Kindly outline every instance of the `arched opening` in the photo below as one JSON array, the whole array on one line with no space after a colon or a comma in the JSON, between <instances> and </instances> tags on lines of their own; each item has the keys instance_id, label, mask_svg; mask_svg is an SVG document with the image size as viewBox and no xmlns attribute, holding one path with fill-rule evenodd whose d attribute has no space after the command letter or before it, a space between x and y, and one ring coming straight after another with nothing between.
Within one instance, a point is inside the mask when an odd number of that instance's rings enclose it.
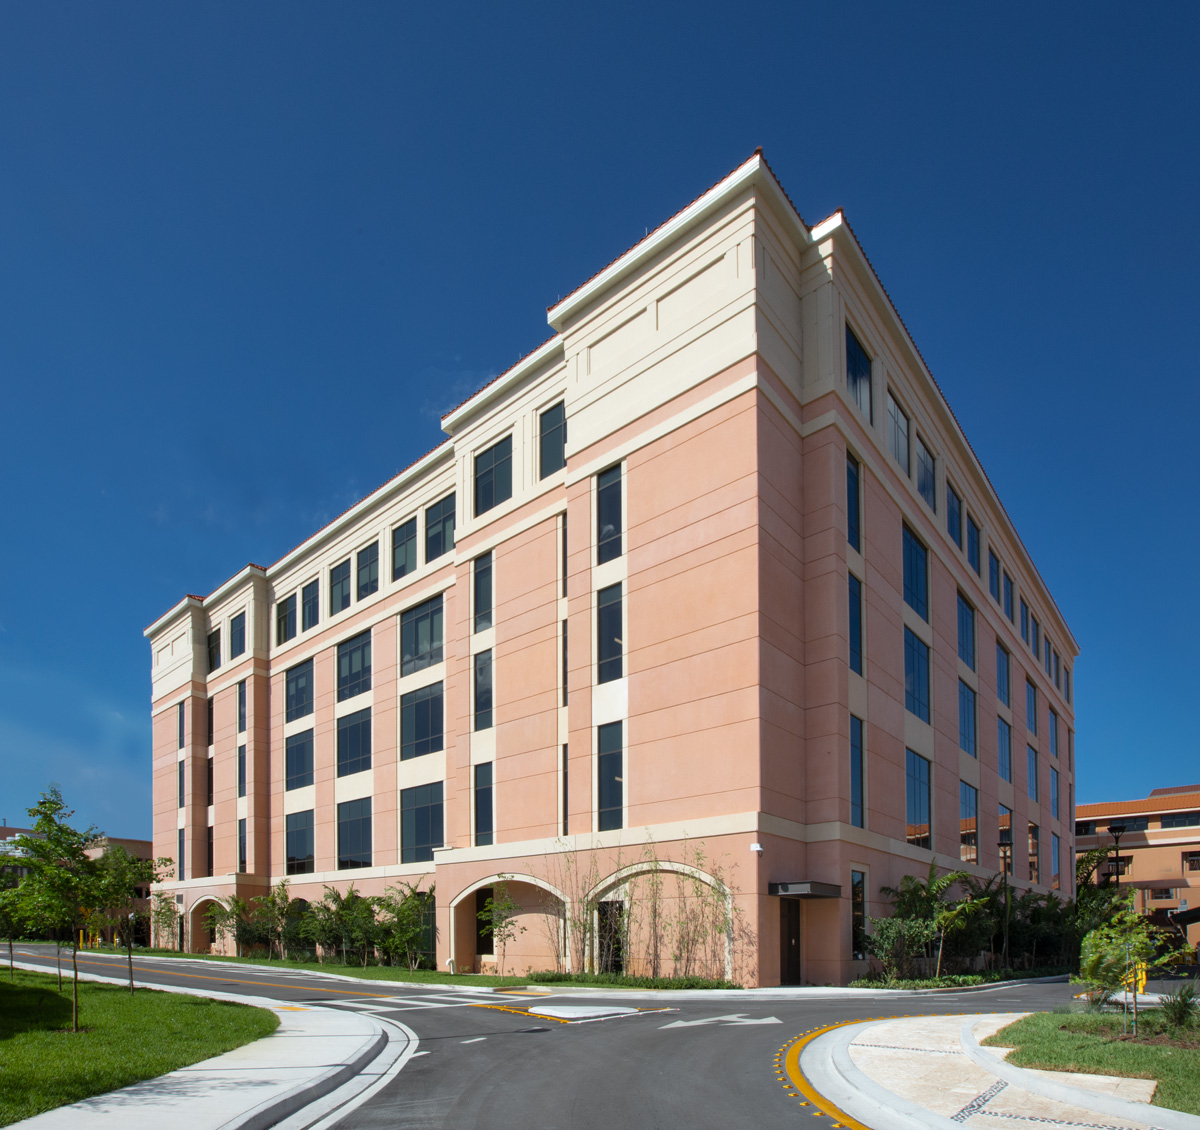
<instances>
[{"instance_id":1,"label":"arched opening","mask_svg":"<svg viewBox=\"0 0 1200 1130\"><path fill-rule=\"evenodd\" d=\"M216 934L206 918L206 913L210 907L216 904L216 900L205 896L192 905L186 917L184 947L186 951L196 953L212 953L216 944Z\"/></svg>"},{"instance_id":2,"label":"arched opening","mask_svg":"<svg viewBox=\"0 0 1200 1130\"><path fill-rule=\"evenodd\" d=\"M566 949L567 903L561 892L543 879L525 874L496 874L476 881L460 891L450 903L450 955L458 973L490 973L503 971L504 975L545 970L564 970L569 967Z\"/></svg>"}]
</instances>

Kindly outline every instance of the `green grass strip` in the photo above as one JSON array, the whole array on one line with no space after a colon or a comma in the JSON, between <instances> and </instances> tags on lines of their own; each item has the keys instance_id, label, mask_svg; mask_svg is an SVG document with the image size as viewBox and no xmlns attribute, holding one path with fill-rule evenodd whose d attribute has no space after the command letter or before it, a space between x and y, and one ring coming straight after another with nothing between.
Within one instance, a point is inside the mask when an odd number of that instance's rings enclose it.
<instances>
[{"instance_id":1,"label":"green grass strip","mask_svg":"<svg viewBox=\"0 0 1200 1130\"><path fill-rule=\"evenodd\" d=\"M1158 1081L1152 1104L1193 1114L1200 1114L1200 1031L1193 1027L1172 1029L1158 1013L1144 1013L1139 1019L1139 1039L1123 1039L1121 1014L1034 1013L1006 1027L984 1043L1016 1048L1007 1061L1021 1067L1151 1079Z\"/></svg>"},{"instance_id":2,"label":"green grass strip","mask_svg":"<svg viewBox=\"0 0 1200 1130\"><path fill-rule=\"evenodd\" d=\"M12 984L5 969L0 984L0 1126L210 1058L270 1034L278 1025L278 1017L270 1011L239 1004L177 994L139 989L131 996L127 988L81 981L79 987L80 1033L71 1032L71 983L65 976L61 995L54 976L17 970Z\"/></svg>"}]
</instances>

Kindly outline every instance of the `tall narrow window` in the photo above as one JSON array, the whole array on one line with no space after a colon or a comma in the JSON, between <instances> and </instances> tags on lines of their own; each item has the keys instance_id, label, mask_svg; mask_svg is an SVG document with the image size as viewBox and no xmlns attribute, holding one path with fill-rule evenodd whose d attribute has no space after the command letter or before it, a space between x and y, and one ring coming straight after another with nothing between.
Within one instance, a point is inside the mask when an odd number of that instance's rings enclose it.
<instances>
[{"instance_id":1,"label":"tall narrow window","mask_svg":"<svg viewBox=\"0 0 1200 1130\"><path fill-rule=\"evenodd\" d=\"M1000 803L998 807L998 836L1000 844L1001 867L1009 875L1013 875L1012 809Z\"/></svg>"},{"instance_id":2,"label":"tall narrow window","mask_svg":"<svg viewBox=\"0 0 1200 1130\"><path fill-rule=\"evenodd\" d=\"M493 684L492 653L490 649L475 654L474 659L474 730L479 731L491 728L493 724Z\"/></svg>"},{"instance_id":3,"label":"tall narrow window","mask_svg":"<svg viewBox=\"0 0 1200 1130\"><path fill-rule=\"evenodd\" d=\"M247 821L245 817L238 820L238 873L246 873L247 869Z\"/></svg>"},{"instance_id":4,"label":"tall narrow window","mask_svg":"<svg viewBox=\"0 0 1200 1130\"><path fill-rule=\"evenodd\" d=\"M352 869L372 866L372 800L368 798L339 803L337 807L337 844L339 869Z\"/></svg>"},{"instance_id":5,"label":"tall narrow window","mask_svg":"<svg viewBox=\"0 0 1200 1130\"><path fill-rule=\"evenodd\" d=\"M285 837L286 873L290 875L295 874L308 874L314 872L314 810L309 811L288 813L285 822Z\"/></svg>"},{"instance_id":6,"label":"tall narrow window","mask_svg":"<svg viewBox=\"0 0 1200 1130\"><path fill-rule=\"evenodd\" d=\"M206 803L208 807L212 807L214 800L214 758L210 756L206 759L207 763L207 785L206 794L207 798Z\"/></svg>"},{"instance_id":7,"label":"tall narrow window","mask_svg":"<svg viewBox=\"0 0 1200 1130\"><path fill-rule=\"evenodd\" d=\"M206 830L207 849L206 854L206 875L211 877L214 873L214 828L210 825Z\"/></svg>"},{"instance_id":8,"label":"tall narrow window","mask_svg":"<svg viewBox=\"0 0 1200 1130\"><path fill-rule=\"evenodd\" d=\"M312 713L314 700L313 685L313 662L311 659L288 670L285 681L285 722L291 722Z\"/></svg>"},{"instance_id":9,"label":"tall narrow window","mask_svg":"<svg viewBox=\"0 0 1200 1130\"><path fill-rule=\"evenodd\" d=\"M851 714L850 721L850 821L853 826L864 827L864 761L863 738L863 720Z\"/></svg>"},{"instance_id":10,"label":"tall narrow window","mask_svg":"<svg viewBox=\"0 0 1200 1130\"><path fill-rule=\"evenodd\" d=\"M491 628L493 623L492 553L488 552L477 557L473 562L474 632L481 632Z\"/></svg>"},{"instance_id":11,"label":"tall narrow window","mask_svg":"<svg viewBox=\"0 0 1200 1130\"><path fill-rule=\"evenodd\" d=\"M567 513L564 511L561 517L561 539L560 554L561 576L561 596L565 598L568 594L568 551L567 528Z\"/></svg>"},{"instance_id":12,"label":"tall narrow window","mask_svg":"<svg viewBox=\"0 0 1200 1130\"><path fill-rule=\"evenodd\" d=\"M1010 656L1007 650L997 640L996 649L996 692L998 701L1007 706L1011 706L1011 671Z\"/></svg>"},{"instance_id":13,"label":"tall narrow window","mask_svg":"<svg viewBox=\"0 0 1200 1130\"><path fill-rule=\"evenodd\" d=\"M313 785L313 730L310 729L286 738L285 743L285 789L290 790Z\"/></svg>"},{"instance_id":14,"label":"tall narrow window","mask_svg":"<svg viewBox=\"0 0 1200 1130\"><path fill-rule=\"evenodd\" d=\"M350 606L351 598L350 560L348 559L335 566L330 570L330 615L336 615Z\"/></svg>"},{"instance_id":15,"label":"tall narrow window","mask_svg":"<svg viewBox=\"0 0 1200 1130\"><path fill-rule=\"evenodd\" d=\"M425 561L429 562L454 549L455 540L456 496L452 492L425 510L426 542Z\"/></svg>"},{"instance_id":16,"label":"tall narrow window","mask_svg":"<svg viewBox=\"0 0 1200 1130\"><path fill-rule=\"evenodd\" d=\"M930 762L910 749L906 753L906 837L909 844L922 848L929 848L931 843L930 784Z\"/></svg>"},{"instance_id":17,"label":"tall narrow window","mask_svg":"<svg viewBox=\"0 0 1200 1130\"><path fill-rule=\"evenodd\" d=\"M1052 677L1052 646L1048 634L1044 639L1044 666L1045 672L1048 677Z\"/></svg>"},{"instance_id":18,"label":"tall narrow window","mask_svg":"<svg viewBox=\"0 0 1200 1130\"><path fill-rule=\"evenodd\" d=\"M911 473L908 436L909 419L889 391L887 395L887 430L889 450L907 478Z\"/></svg>"},{"instance_id":19,"label":"tall narrow window","mask_svg":"<svg viewBox=\"0 0 1200 1130\"><path fill-rule=\"evenodd\" d=\"M177 726L178 748L183 750L185 746L185 704L181 701L177 706Z\"/></svg>"},{"instance_id":20,"label":"tall narrow window","mask_svg":"<svg viewBox=\"0 0 1200 1130\"><path fill-rule=\"evenodd\" d=\"M1056 833L1051 833L1051 887L1056 890L1061 889L1060 859L1061 849L1060 836Z\"/></svg>"},{"instance_id":21,"label":"tall narrow window","mask_svg":"<svg viewBox=\"0 0 1200 1130\"><path fill-rule=\"evenodd\" d=\"M377 541L357 552L357 599L362 600L378 591L379 583L379 550Z\"/></svg>"},{"instance_id":22,"label":"tall narrow window","mask_svg":"<svg viewBox=\"0 0 1200 1130\"><path fill-rule=\"evenodd\" d=\"M1050 767L1050 805L1051 813L1054 819L1060 819L1059 804L1059 774L1057 769Z\"/></svg>"},{"instance_id":23,"label":"tall narrow window","mask_svg":"<svg viewBox=\"0 0 1200 1130\"><path fill-rule=\"evenodd\" d=\"M1071 672L1070 668L1064 666L1063 672L1064 678L1064 696L1067 703L1071 703Z\"/></svg>"},{"instance_id":24,"label":"tall narrow window","mask_svg":"<svg viewBox=\"0 0 1200 1130\"><path fill-rule=\"evenodd\" d=\"M989 548L988 554L989 584L989 593L998 604L1001 599L1000 563L995 553Z\"/></svg>"},{"instance_id":25,"label":"tall narrow window","mask_svg":"<svg viewBox=\"0 0 1200 1130\"><path fill-rule=\"evenodd\" d=\"M401 696L401 760L407 760L442 750L444 741L444 705L443 684L439 682Z\"/></svg>"},{"instance_id":26,"label":"tall narrow window","mask_svg":"<svg viewBox=\"0 0 1200 1130\"><path fill-rule=\"evenodd\" d=\"M1058 758L1058 714L1051 708L1048 712L1048 734L1049 750L1052 756Z\"/></svg>"},{"instance_id":27,"label":"tall narrow window","mask_svg":"<svg viewBox=\"0 0 1200 1130\"><path fill-rule=\"evenodd\" d=\"M847 388L850 398L869 422L873 422L871 386L871 359L854 333L847 324L846 329L846 364Z\"/></svg>"},{"instance_id":28,"label":"tall narrow window","mask_svg":"<svg viewBox=\"0 0 1200 1130\"><path fill-rule=\"evenodd\" d=\"M1029 877L1031 883L1040 883L1040 831L1039 826L1031 822L1028 825L1028 843Z\"/></svg>"},{"instance_id":29,"label":"tall narrow window","mask_svg":"<svg viewBox=\"0 0 1200 1130\"><path fill-rule=\"evenodd\" d=\"M851 870L851 891L852 959L859 961L866 960L866 949L865 913L866 907L865 890L866 884L865 873L861 871Z\"/></svg>"},{"instance_id":30,"label":"tall narrow window","mask_svg":"<svg viewBox=\"0 0 1200 1130\"><path fill-rule=\"evenodd\" d=\"M622 585L618 583L601 590L597 593L597 683L603 683L621 678L623 674L623 614Z\"/></svg>"},{"instance_id":31,"label":"tall narrow window","mask_svg":"<svg viewBox=\"0 0 1200 1130\"><path fill-rule=\"evenodd\" d=\"M1029 608L1023 597L1020 601L1020 632L1022 640L1028 644L1029 640Z\"/></svg>"},{"instance_id":32,"label":"tall narrow window","mask_svg":"<svg viewBox=\"0 0 1200 1130\"><path fill-rule=\"evenodd\" d=\"M185 859L186 837L185 830L181 827L178 831L177 844L177 878L183 881L186 877Z\"/></svg>"},{"instance_id":33,"label":"tall narrow window","mask_svg":"<svg viewBox=\"0 0 1200 1130\"><path fill-rule=\"evenodd\" d=\"M861 550L860 533L860 465L853 457L847 454L846 468L847 472L847 539L850 546L857 551Z\"/></svg>"},{"instance_id":34,"label":"tall narrow window","mask_svg":"<svg viewBox=\"0 0 1200 1130\"><path fill-rule=\"evenodd\" d=\"M981 532L979 526L969 514L966 519L967 539L966 549L968 562L976 573L981 575Z\"/></svg>"},{"instance_id":35,"label":"tall narrow window","mask_svg":"<svg viewBox=\"0 0 1200 1130\"><path fill-rule=\"evenodd\" d=\"M1031 746L1027 746L1027 794L1030 800L1037 802L1039 798L1038 759L1037 751Z\"/></svg>"},{"instance_id":36,"label":"tall narrow window","mask_svg":"<svg viewBox=\"0 0 1200 1130\"><path fill-rule=\"evenodd\" d=\"M235 658L243 654L246 649L245 613L243 611L231 619L230 626L230 658Z\"/></svg>"},{"instance_id":37,"label":"tall narrow window","mask_svg":"<svg viewBox=\"0 0 1200 1130\"><path fill-rule=\"evenodd\" d=\"M565 448L567 429L564 403L560 402L539 415L539 476L542 480L565 467Z\"/></svg>"},{"instance_id":38,"label":"tall narrow window","mask_svg":"<svg viewBox=\"0 0 1200 1130\"><path fill-rule=\"evenodd\" d=\"M975 611L960 592L957 599L958 639L958 656L971 670L975 670Z\"/></svg>"},{"instance_id":39,"label":"tall narrow window","mask_svg":"<svg viewBox=\"0 0 1200 1130\"><path fill-rule=\"evenodd\" d=\"M368 708L337 718L337 776L342 777L370 769L372 762L372 711Z\"/></svg>"},{"instance_id":40,"label":"tall narrow window","mask_svg":"<svg viewBox=\"0 0 1200 1130\"><path fill-rule=\"evenodd\" d=\"M1028 731L1036 736L1038 732L1037 723L1038 725L1037 688L1033 683L1027 680L1026 713L1026 723Z\"/></svg>"},{"instance_id":41,"label":"tall narrow window","mask_svg":"<svg viewBox=\"0 0 1200 1130\"><path fill-rule=\"evenodd\" d=\"M177 807L182 809L185 805L185 786L186 764L184 760L177 761Z\"/></svg>"},{"instance_id":42,"label":"tall narrow window","mask_svg":"<svg viewBox=\"0 0 1200 1130\"><path fill-rule=\"evenodd\" d=\"M998 773L1002 779L1011 783L1012 779L1012 758L1011 727L1004 719L997 717L998 743Z\"/></svg>"},{"instance_id":43,"label":"tall narrow window","mask_svg":"<svg viewBox=\"0 0 1200 1130\"><path fill-rule=\"evenodd\" d=\"M569 749L568 744L563 744L561 751L562 785L562 835L569 835Z\"/></svg>"},{"instance_id":44,"label":"tall narrow window","mask_svg":"<svg viewBox=\"0 0 1200 1130\"><path fill-rule=\"evenodd\" d=\"M417 522L415 516L393 529L393 580L397 580L417 569Z\"/></svg>"},{"instance_id":45,"label":"tall narrow window","mask_svg":"<svg viewBox=\"0 0 1200 1130\"><path fill-rule=\"evenodd\" d=\"M960 679L959 684L959 748L973 757L977 757L976 728L976 696L975 691Z\"/></svg>"},{"instance_id":46,"label":"tall narrow window","mask_svg":"<svg viewBox=\"0 0 1200 1130\"><path fill-rule=\"evenodd\" d=\"M1003 575L1003 608L1005 616L1011 621L1013 621L1014 615L1013 592L1013 583L1006 571Z\"/></svg>"},{"instance_id":47,"label":"tall narrow window","mask_svg":"<svg viewBox=\"0 0 1200 1130\"><path fill-rule=\"evenodd\" d=\"M960 497L954 489L947 482L946 489L947 511L947 531L956 545L962 548L962 505Z\"/></svg>"},{"instance_id":48,"label":"tall narrow window","mask_svg":"<svg viewBox=\"0 0 1200 1130\"><path fill-rule=\"evenodd\" d=\"M903 528L903 593L905 602L923 619L928 620L928 569L926 548L905 524Z\"/></svg>"},{"instance_id":49,"label":"tall narrow window","mask_svg":"<svg viewBox=\"0 0 1200 1130\"><path fill-rule=\"evenodd\" d=\"M1030 643L1035 659L1040 654L1041 642L1041 631L1039 622L1036 617L1031 615L1030 621L1031 625L1031 638Z\"/></svg>"},{"instance_id":50,"label":"tall narrow window","mask_svg":"<svg viewBox=\"0 0 1200 1130\"><path fill-rule=\"evenodd\" d=\"M623 722L601 725L598 729L598 830L603 831L623 828Z\"/></svg>"},{"instance_id":51,"label":"tall narrow window","mask_svg":"<svg viewBox=\"0 0 1200 1130\"><path fill-rule=\"evenodd\" d=\"M978 862L978 831L977 824L978 794L977 789L960 780L960 861L974 864Z\"/></svg>"},{"instance_id":52,"label":"tall narrow window","mask_svg":"<svg viewBox=\"0 0 1200 1130\"><path fill-rule=\"evenodd\" d=\"M1059 653L1055 650L1053 658L1053 662L1054 680L1056 688L1061 689L1061 675L1060 658Z\"/></svg>"},{"instance_id":53,"label":"tall narrow window","mask_svg":"<svg viewBox=\"0 0 1200 1130\"><path fill-rule=\"evenodd\" d=\"M916 463L917 485L918 492L932 511L936 513L935 463L933 457L919 436L915 440L916 448Z\"/></svg>"},{"instance_id":54,"label":"tall narrow window","mask_svg":"<svg viewBox=\"0 0 1200 1130\"><path fill-rule=\"evenodd\" d=\"M905 708L926 723L930 721L929 690L929 650L927 645L906 627L905 632Z\"/></svg>"},{"instance_id":55,"label":"tall narrow window","mask_svg":"<svg viewBox=\"0 0 1200 1130\"><path fill-rule=\"evenodd\" d=\"M564 618L561 622L561 706L568 706L568 620Z\"/></svg>"},{"instance_id":56,"label":"tall narrow window","mask_svg":"<svg viewBox=\"0 0 1200 1130\"><path fill-rule=\"evenodd\" d=\"M444 844L443 782L438 782L401 790L401 863L432 861L434 849Z\"/></svg>"},{"instance_id":57,"label":"tall narrow window","mask_svg":"<svg viewBox=\"0 0 1200 1130\"><path fill-rule=\"evenodd\" d=\"M215 739L214 708L215 700L210 697L207 701L207 743L210 747L214 745Z\"/></svg>"},{"instance_id":58,"label":"tall narrow window","mask_svg":"<svg viewBox=\"0 0 1200 1130\"><path fill-rule=\"evenodd\" d=\"M246 745L242 744L237 747L237 796L241 798L246 796L247 767L246 762Z\"/></svg>"},{"instance_id":59,"label":"tall narrow window","mask_svg":"<svg viewBox=\"0 0 1200 1130\"><path fill-rule=\"evenodd\" d=\"M489 762L475 766L474 771L475 846L490 846L493 842L493 765Z\"/></svg>"},{"instance_id":60,"label":"tall narrow window","mask_svg":"<svg viewBox=\"0 0 1200 1130\"><path fill-rule=\"evenodd\" d=\"M851 573L849 579L849 659L851 671L861 675L863 671L862 640L862 586L858 578Z\"/></svg>"},{"instance_id":61,"label":"tall narrow window","mask_svg":"<svg viewBox=\"0 0 1200 1130\"><path fill-rule=\"evenodd\" d=\"M402 613L401 620L401 675L406 676L443 662L443 597L439 595Z\"/></svg>"},{"instance_id":62,"label":"tall narrow window","mask_svg":"<svg viewBox=\"0 0 1200 1130\"><path fill-rule=\"evenodd\" d=\"M242 733L246 732L247 726L247 685L244 679L237 684L237 729L238 733Z\"/></svg>"},{"instance_id":63,"label":"tall narrow window","mask_svg":"<svg viewBox=\"0 0 1200 1130\"><path fill-rule=\"evenodd\" d=\"M621 486L622 470L620 464L600 473L597 478L597 563L602 564L622 555L622 511Z\"/></svg>"},{"instance_id":64,"label":"tall narrow window","mask_svg":"<svg viewBox=\"0 0 1200 1130\"><path fill-rule=\"evenodd\" d=\"M221 662L220 629L216 629L207 636L208 671L212 672L220 668Z\"/></svg>"},{"instance_id":65,"label":"tall narrow window","mask_svg":"<svg viewBox=\"0 0 1200 1130\"><path fill-rule=\"evenodd\" d=\"M320 583L318 578L313 580L302 588L302 629L306 631L319 624L319 601Z\"/></svg>"},{"instance_id":66,"label":"tall narrow window","mask_svg":"<svg viewBox=\"0 0 1200 1130\"><path fill-rule=\"evenodd\" d=\"M474 488L475 516L480 515L511 498L512 492L512 437L508 436L476 456Z\"/></svg>"},{"instance_id":67,"label":"tall narrow window","mask_svg":"<svg viewBox=\"0 0 1200 1130\"><path fill-rule=\"evenodd\" d=\"M341 701L367 691L372 688L372 644L371 631L369 630L339 645L337 651L338 676L337 699Z\"/></svg>"}]
</instances>

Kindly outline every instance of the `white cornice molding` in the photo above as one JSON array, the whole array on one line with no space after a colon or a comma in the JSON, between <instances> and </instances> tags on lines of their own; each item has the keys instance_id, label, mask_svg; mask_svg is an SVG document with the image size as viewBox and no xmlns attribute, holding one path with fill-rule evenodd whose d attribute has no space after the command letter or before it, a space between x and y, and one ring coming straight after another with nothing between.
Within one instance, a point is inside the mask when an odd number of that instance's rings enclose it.
<instances>
[{"instance_id":1,"label":"white cornice molding","mask_svg":"<svg viewBox=\"0 0 1200 1130\"><path fill-rule=\"evenodd\" d=\"M557 352L563 353L563 343L560 335L555 335L446 416L442 417L441 424L443 431L452 436L465 422L507 394L518 383L545 363Z\"/></svg>"},{"instance_id":2,"label":"white cornice molding","mask_svg":"<svg viewBox=\"0 0 1200 1130\"><path fill-rule=\"evenodd\" d=\"M203 608L203 600L193 596L186 596L174 606L144 629L143 634L144 638L150 638L159 632L173 620L181 616L184 611L190 607Z\"/></svg>"}]
</instances>

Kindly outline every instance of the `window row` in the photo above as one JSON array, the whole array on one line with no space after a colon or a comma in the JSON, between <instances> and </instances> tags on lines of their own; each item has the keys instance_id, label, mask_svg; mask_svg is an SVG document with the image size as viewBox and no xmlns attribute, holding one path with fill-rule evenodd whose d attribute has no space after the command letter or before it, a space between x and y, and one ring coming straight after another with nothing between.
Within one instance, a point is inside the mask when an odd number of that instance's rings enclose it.
<instances>
[{"instance_id":1,"label":"window row","mask_svg":"<svg viewBox=\"0 0 1200 1130\"><path fill-rule=\"evenodd\" d=\"M1077 836L1108 835L1108 827L1119 826L1123 835L1128 832L1140 832L1149 830L1152 826L1150 816L1113 816L1104 821L1077 821L1075 827ZM1160 817L1153 817L1156 827L1163 829L1170 829L1192 827L1200 827L1200 812L1193 811L1164 814Z\"/></svg>"}]
</instances>

